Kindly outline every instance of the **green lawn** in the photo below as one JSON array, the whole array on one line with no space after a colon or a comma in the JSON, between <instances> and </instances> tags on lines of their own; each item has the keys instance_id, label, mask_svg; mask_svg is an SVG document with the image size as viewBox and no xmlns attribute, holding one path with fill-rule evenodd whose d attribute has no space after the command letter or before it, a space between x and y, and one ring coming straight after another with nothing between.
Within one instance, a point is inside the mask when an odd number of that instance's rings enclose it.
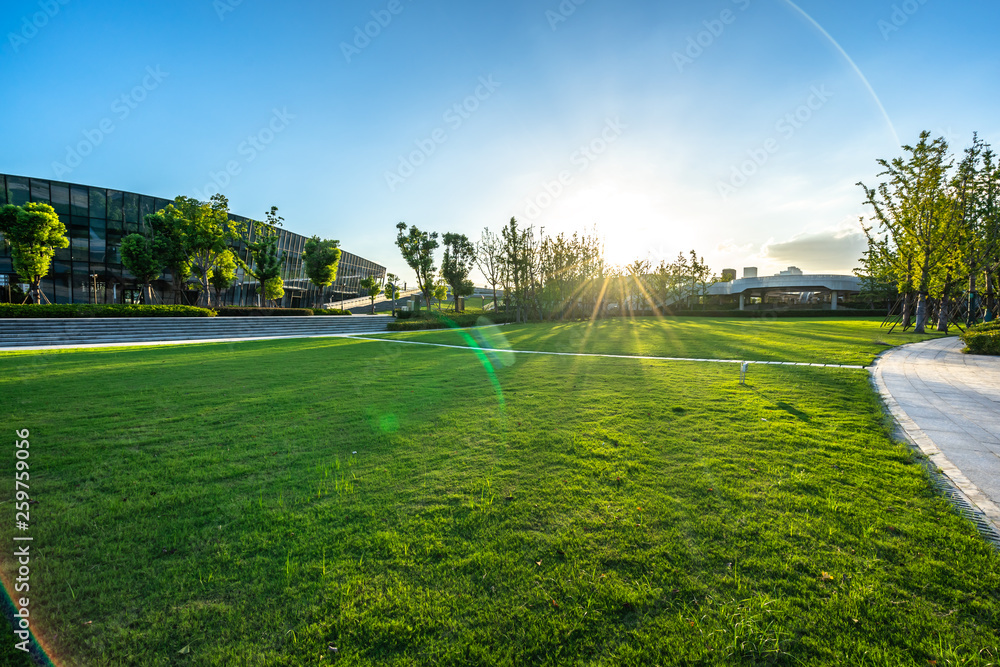
<instances>
[{"instance_id":1,"label":"green lawn","mask_svg":"<svg viewBox=\"0 0 1000 667\"><path fill-rule=\"evenodd\" d=\"M751 368L749 387L739 387L735 366L678 362L474 353L440 348L332 339L0 356L4 424L31 430L33 560L31 616L60 663L90 665L551 665L582 664L995 665L1000 643L1000 556L935 493L907 450L889 440L865 371L767 365ZM827 360L866 360L878 349L876 324L816 322L743 339L763 356L814 360L823 337L834 338ZM729 323L690 322L685 336L668 333L673 324L641 323L646 332L690 351L730 340ZM574 340L573 326L507 328L478 335L526 349ZM644 348L627 324L594 326L576 348L631 353ZM15 571L8 546L0 554L7 585ZM12 483L6 482L0 496L13 520ZM2 521L0 542L11 545L12 521Z\"/></svg>"},{"instance_id":2,"label":"green lawn","mask_svg":"<svg viewBox=\"0 0 1000 667\"><path fill-rule=\"evenodd\" d=\"M475 338L480 345L508 349L710 359L781 361L857 365L868 365L877 354L892 346L926 339L940 334L918 335L903 332L897 327L891 335L886 328L880 328L881 318L842 319L792 318L769 318L725 319L691 317L661 318L613 318L591 322L550 323L509 326L500 329L503 335ZM461 330L440 330L431 332L413 332L386 334L395 339L452 344L467 345L469 340Z\"/></svg>"}]
</instances>

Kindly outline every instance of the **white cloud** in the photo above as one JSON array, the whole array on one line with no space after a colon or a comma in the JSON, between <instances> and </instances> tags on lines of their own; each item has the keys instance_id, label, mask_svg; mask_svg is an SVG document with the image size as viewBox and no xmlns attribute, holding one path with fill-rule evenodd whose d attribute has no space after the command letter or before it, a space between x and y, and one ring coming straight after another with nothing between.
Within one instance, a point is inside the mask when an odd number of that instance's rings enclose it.
<instances>
[{"instance_id":1,"label":"white cloud","mask_svg":"<svg viewBox=\"0 0 1000 667\"><path fill-rule=\"evenodd\" d=\"M807 273L834 273L849 274L856 266L866 247L866 240L860 230L846 229L840 227L824 230L817 233L797 235L786 241L778 242L769 241L762 249L762 258L777 265L797 266Z\"/></svg>"}]
</instances>

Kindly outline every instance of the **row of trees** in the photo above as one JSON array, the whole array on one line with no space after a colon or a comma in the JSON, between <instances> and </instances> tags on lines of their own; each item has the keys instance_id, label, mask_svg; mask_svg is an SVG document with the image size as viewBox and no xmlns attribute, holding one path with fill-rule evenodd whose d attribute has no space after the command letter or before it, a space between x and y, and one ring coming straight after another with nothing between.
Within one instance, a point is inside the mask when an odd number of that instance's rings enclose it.
<instances>
[{"instance_id":1,"label":"row of trees","mask_svg":"<svg viewBox=\"0 0 1000 667\"><path fill-rule=\"evenodd\" d=\"M688 256L682 254L673 262L661 261L655 268L649 260L638 260L625 267L616 267L605 261L603 245L595 233L547 235L533 226L523 227L513 218L497 234L486 227L477 243L471 243L464 234L443 234L444 256L440 270L435 266L434 251L441 246L437 232L426 232L402 222L397 225L397 244L406 262L416 273L418 286L429 304L435 290L447 285L458 296L470 295L474 290L468 275L477 267L493 291L493 307L499 307L498 290L504 293L503 305L508 316L518 322L522 321L596 315L614 302L623 308L657 311L681 303L688 307L705 296L710 285L719 280L693 250Z\"/></svg>"},{"instance_id":2,"label":"row of trees","mask_svg":"<svg viewBox=\"0 0 1000 667\"><path fill-rule=\"evenodd\" d=\"M873 188L859 182L866 195L865 203L874 210L869 223L860 220L869 244L856 274L864 280L867 292L891 299L898 296L905 328L915 323L916 333L924 333L936 313L938 331L946 331L956 315L965 307L965 320L970 323L984 317L988 320L997 315L997 272L1000 267L1000 165L991 147L976 135L957 164L944 138L932 139L929 132L923 132L916 146L903 146L904 155L889 161L879 159L881 181Z\"/></svg>"},{"instance_id":3,"label":"row of trees","mask_svg":"<svg viewBox=\"0 0 1000 667\"><path fill-rule=\"evenodd\" d=\"M166 273L170 273L175 302L179 302L182 289L194 287L200 290L199 305L211 307L213 290L218 303L221 293L233 285L240 267L256 281L262 298L273 303L284 296L282 273L283 258L278 246L278 228L284 224L276 206L266 212L264 221L244 222L230 218L228 199L217 193L207 203L180 195L164 209L146 216L141 232L123 237L120 248L122 264L142 286L143 302L151 304L156 300L151 284ZM33 303L48 301L40 287L40 281L48 274L56 249L69 247L65 226L49 204L30 203L23 206L9 205L0 210L0 232L11 249L14 269L30 285L29 300ZM302 258L306 276L322 291L336 280L341 253L339 242L314 236L306 242ZM246 262L233 251L242 242L246 243L250 261Z\"/></svg>"}]
</instances>

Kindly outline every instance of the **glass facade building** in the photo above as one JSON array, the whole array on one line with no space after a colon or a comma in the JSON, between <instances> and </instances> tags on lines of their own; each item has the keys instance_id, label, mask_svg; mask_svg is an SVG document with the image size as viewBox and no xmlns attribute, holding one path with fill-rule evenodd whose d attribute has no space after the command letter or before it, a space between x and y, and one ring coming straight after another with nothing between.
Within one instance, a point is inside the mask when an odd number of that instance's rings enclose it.
<instances>
[{"instance_id":1,"label":"glass facade building","mask_svg":"<svg viewBox=\"0 0 1000 667\"><path fill-rule=\"evenodd\" d=\"M139 231L144 217L166 207L172 200L114 190L18 176L0 174L0 205L37 202L50 204L66 226L70 247L57 250L48 275L41 281L42 290L52 303L136 303L140 297L141 286L121 264L120 245L123 237ZM384 280L386 268L342 249L337 281L322 293L306 277L301 257L307 237L279 228L278 246L283 258L282 272L285 294L280 304L284 307L311 307L319 302L331 302L363 296L358 283L370 275ZM212 292L212 305L257 306L257 283L239 267L235 285L221 294L218 302ZM0 241L0 300L7 301L8 287L24 282L13 272L10 250ZM160 303L173 303L175 299L168 273L152 284ZM248 265L251 259L245 240L232 249ZM231 214L230 219L247 223L251 242L256 231L254 221ZM197 293L187 291L180 294L183 301L193 303Z\"/></svg>"}]
</instances>

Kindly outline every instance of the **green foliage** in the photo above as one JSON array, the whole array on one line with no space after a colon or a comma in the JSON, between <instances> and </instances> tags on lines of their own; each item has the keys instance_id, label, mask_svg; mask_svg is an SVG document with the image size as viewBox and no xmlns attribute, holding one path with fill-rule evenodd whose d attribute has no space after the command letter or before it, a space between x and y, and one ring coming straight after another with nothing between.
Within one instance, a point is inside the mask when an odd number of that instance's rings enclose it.
<instances>
[{"instance_id":1,"label":"green foliage","mask_svg":"<svg viewBox=\"0 0 1000 667\"><path fill-rule=\"evenodd\" d=\"M503 324L508 322L510 318L500 315L483 316L478 314L470 314L436 313L429 311L421 317L415 317L413 312L398 312L396 322L389 323L388 331L410 331L442 329L464 328L494 324Z\"/></svg>"},{"instance_id":2,"label":"green foliage","mask_svg":"<svg viewBox=\"0 0 1000 667\"><path fill-rule=\"evenodd\" d=\"M305 272L310 281L320 289L321 293L319 297L322 301L322 291L336 280L340 260L342 252L339 248L339 240L321 239L317 236L312 236L305 244L302 259Z\"/></svg>"},{"instance_id":3,"label":"green foliage","mask_svg":"<svg viewBox=\"0 0 1000 667\"><path fill-rule=\"evenodd\" d=\"M50 205L42 203L27 203L23 207L7 205L0 209L0 231L6 244L10 247L14 271L24 280L29 283L33 302L38 303L45 297L40 288L40 280L47 275L56 249L69 247L69 241L66 237L66 228Z\"/></svg>"},{"instance_id":4,"label":"green foliage","mask_svg":"<svg viewBox=\"0 0 1000 667\"><path fill-rule=\"evenodd\" d=\"M217 301L220 297L220 293L230 288L236 280L237 266L237 261L236 257L230 249L219 256L214 267L209 274L209 281L216 293Z\"/></svg>"},{"instance_id":5,"label":"green foliage","mask_svg":"<svg viewBox=\"0 0 1000 667\"><path fill-rule=\"evenodd\" d=\"M872 212L872 226L861 224L869 242L857 274L865 278L865 292L879 297L890 294L893 286L901 294L917 294L916 330L923 333L931 314L929 299L939 299L942 304L941 313L951 312L950 302L966 289L975 293L978 281L984 276L994 276L1000 260L1000 201L1000 168L991 149L976 136L956 170L946 141L942 138L932 140L929 132L922 132L916 146L903 146L904 156L877 162L884 169L878 176L884 180L872 189L860 183ZM948 317L940 317L938 330L947 331Z\"/></svg>"},{"instance_id":6,"label":"green foliage","mask_svg":"<svg viewBox=\"0 0 1000 667\"><path fill-rule=\"evenodd\" d=\"M69 318L144 317L213 317L216 313L209 309L183 305L139 305L117 304L52 304L34 305L0 304L0 318Z\"/></svg>"},{"instance_id":7,"label":"green foliage","mask_svg":"<svg viewBox=\"0 0 1000 667\"><path fill-rule=\"evenodd\" d=\"M996 320L968 328L960 337L967 347L965 351L970 354L991 355L1000 356L1000 321Z\"/></svg>"},{"instance_id":8,"label":"green foliage","mask_svg":"<svg viewBox=\"0 0 1000 667\"><path fill-rule=\"evenodd\" d=\"M312 311L316 316L348 316L352 315L351 311L332 308L327 309L325 308L313 308Z\"/></svg>"},{"instance_id":9,"label":"green foliage","mask_svg":"<svg viewBox=\"0 0 1000 667\"><path fill-rule=\"evenodd\" d=\"M313 316L315 312L311 309L305 308L277 308L225 306L215 308L215 312L220 316L231 317L290 317Z\"/></svg>"},{"instance_id":10,"label":"green foliage","mask_svg":"<svg viewBox=\"0 0 1000 667\"><path fill-rule=\"evenodd\" d=\"M476 249L465 234L445 233L443 237L444 253L440 273L450 288L452 293L457 296L465 296L465 285L476 260Z\"/></svg>"},{"instance_id":11,"label":"green foliage","mask_svg":"<svg viewBox=\"0 0 1000 667\"><path fill-rule=\"evenodd\" d=\"M359 284L362 290L366 292L371 301L373 313L374 313L374 307L375 299L382 293L383 289L382 284L376 276L369 276L361 280Z\"/></svg>"},{"instance_id":12,"label":"green foliage","mask_svg":"<svg viewBox=\"0 0 1000 667\"><path fill-rule=\"evenodd\" d=\"M272 206L271 210L266 213L266 222L253 222L254 241L247 243L251 258L251 264L244 269L258 282L259 293L268 301L281 297L268 296L270 288L270 294L276 294L279 287L275 279L280 279L282 264L282 260L277 246L279 238L277 228L282 225L283 219L277 215L277 207Z\"/></svg>"},{"instance_id":13,"label":"green foliage","mask_svg":"<svg viewBox=\"0 0 1000 667\"><path fill-rule=\"evenodd\" d=\"M163 255L157 251L154 239L142 234L130 234L122 239L120 250L122 265L128 271L143 285L143 299L146 304L152 304L153 300L150 283L161 275L163 268Z\"/></svg>"},{"instance_id":14,"label":"green foliage","mask_svg":"<svg viewBox=\"0 0 1000 667\"><path fill-rule=\"evenodd\" d=\"M429 233L421 231L415 226L410 226L408 230L406 223L401 222L396 225L397 231L396 244L408 265L415 271L418 285L422 292L425 303L429 305L431 301L436 268L434 264L433 252L439 247L438 232Z\"/></svg>"},{"instance_id":15,"label":"green foliage","mask_svg":"<svg viewBox=\"0 0 1000 667\"><path fill-rule=\"evenodd\" d=\"M277 301L283 298L284 294L283 283L283 279L279 276L275 276L268 279L264 284L264 295L266 300L273 302Z\"/></svg>"},{"instance_id":16,"label":"green foliage","mask_svg":"<svg viewBox=\"0 0 1000 667\"><path fill-rule=\"evenodd\" d=\"M194 273L201 286L200 305L207 307L211 304L209 275L230 249L231 245L240 241L245 231L245 224L230 219L227 197L216 193L207 204L185 196L177 197L174 202L161 211L147 219L156 234L162 234L169 249L165 252L174 268L183 273L186 267Z\"/></svg>"}]
</instances>

